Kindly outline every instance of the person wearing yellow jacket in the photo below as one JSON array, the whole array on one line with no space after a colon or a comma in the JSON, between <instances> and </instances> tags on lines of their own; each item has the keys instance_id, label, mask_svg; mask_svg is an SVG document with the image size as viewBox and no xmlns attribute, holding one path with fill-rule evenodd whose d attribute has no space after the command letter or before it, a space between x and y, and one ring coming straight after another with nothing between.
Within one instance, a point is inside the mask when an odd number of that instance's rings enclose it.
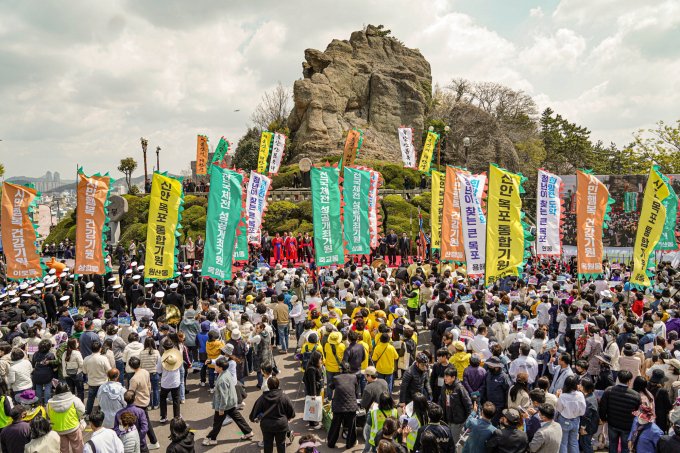
<instances>
[{"instance_id":1,"label":"person wearing yellow jacket","mask_svg":"<svg viewBox=\"0 0 680 453\"><path fill-rule=\"evenodd\" d=\"M449 362L455 366L457 370L458 374L458 378L462 381L464 370L469 366L470 362L471 354L465 352L465 347L464 343L460 341L454 342L454 347L457 352L449 358Z\"/></svg>"},{"instance_id":2,"label":"person wearing yellow jacket","mask_svg":"<svg viewBox=\"0 0 680 453\"><path fill-rule=\"evenodd\" d=\"M225 344L219 340L219 332L212 330L208 334L209 339L206 343L206 352L208 360L212 361L217 359L221 354L221 350ZM209 379L210 393L214 393L215 383L215 365L211 363L208 365L209 369Z\"/></svg>"},{"instance_id":3,"label":"person wearing yellow jacket","mask_svg":"<svg viewBox=\"0 0 680 453\"><path fill-rule=\"evenodd\" d=\"M80 424L80 418L85 414L85 407L82 401L70 392L68 384L64 382L58 382L54 395L48 402L47 406L47 410L52 428L60 437L62 445L67 449L70 447L72 451L83 451L84 446Z\"/></svg>"},{"instance_id":4,"label":"person wearing yellow jacket","mask_svg":"<svg viewBox=\"0 0 680 453\"><path fill-rule=\"evenodd\" d=\"M300 353L303 358L305 354L311 355L314 350L318 351L321 355L323 361L324 357L323 351L319 342L318 341L318 333L313 332L306 336L306 341L302 347ZM304 364L302 361L301 364L302 371L304 374L305 370Z\"/></svg>"},{"instance_id":5,"label":"person wearing yellow jacket","mask_svg":"<svg viewBox=\"0 0 680 453\"><path fill-rule=\"evenodd\" d=\"M327 391L328 399L332 400L333 394L329 384L332 383L334 375L342 374L341 373L339 365L342 362L344 353L346 347L342 340L342 333L335 331L328 336L328 342L324 345L323 354L325 358L325 362L327 381Z\"/></svg>"},{"instance_id":6,"label":"person wearing yellow jacket","mask_svg":"<svg viewBox=\"0 0 680 453\"><path fill-rule=\"evenodd\" d=\"M393 382L393 375L395 367L395 361L398 360L399 356L395 348L390 343L390 336L386 333L382 333L379 337L379 342L375 347L372 356L372 360L374 361L378 375L378 377L383 379L387 382L390 392L392 392Z\"/></svg>"}]
</instances>

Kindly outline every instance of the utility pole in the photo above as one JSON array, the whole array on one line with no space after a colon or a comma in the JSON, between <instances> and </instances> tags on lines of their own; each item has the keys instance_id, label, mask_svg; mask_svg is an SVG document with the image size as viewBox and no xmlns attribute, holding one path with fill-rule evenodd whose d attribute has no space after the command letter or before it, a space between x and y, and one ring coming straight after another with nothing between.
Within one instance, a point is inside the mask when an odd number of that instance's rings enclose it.
<instances>
[{"instance_id":1,"label":"utility pole","mask_svg":"<svg viewBox=\"0 0 680 453\"><path fill-rule=\"evenodd\" d=\"M157 146L156 152L157 156L157 165L156 167L158 172L160 172L159 157L159 151L161 150L160 146Z\"/></svg>"}]
</instances>

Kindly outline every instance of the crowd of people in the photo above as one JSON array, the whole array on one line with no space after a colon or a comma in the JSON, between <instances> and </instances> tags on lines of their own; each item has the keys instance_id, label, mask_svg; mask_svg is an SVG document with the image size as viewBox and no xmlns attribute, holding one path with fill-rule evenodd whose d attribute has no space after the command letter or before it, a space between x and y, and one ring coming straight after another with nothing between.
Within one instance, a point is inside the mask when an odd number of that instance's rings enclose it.
<instances>
[{"instance_id":1,"label":"crowd of people","mask_svg":"<svg viewBox=\"0 0 680 453\"><path fill-rule=\"evenodd\" d=\"M311 453L321 444L316 430L327 429L326 446L352 448L362 439L364 452L392 453L517 452L590 452L598 448L645 453L675 451L680 444L680 341L680 273L667 262L657 265L653 288L644 292L628 285L629 270L605 262L606 273L590 281L575 279L576 262L530 259L523 274L506 277L486 289L462 267L425 261L393 267L383 261L317 269L313 262L297 264L293 253L272 267L264 257L238 269L230 283L201 278L196 265L181 265L174 280L144 282L144 265L125 261L120 276L76 276L68 268L40 279L12 282L3 287L0 294L0 438L3 453L40 450L136 453L160 448L151 420L170 424L172 453L192 453L195 440L180 412L187 395L187 379L194 379L212 395L213 425L201 444L214 447L224 425L237 424L244 442L254 438L254 425L259 424L265 453L280 452L295 441L290 421L302 417L310 430L297 440L301 453ZM281 388L276 357L290 354L301 364L297 379L305 394L304 414L296 414L291 396ZM257 393L251 412L245 417L246 386ZM92 428L91 440L83 443L83 428Z\"/></svg>"}]
</instances>

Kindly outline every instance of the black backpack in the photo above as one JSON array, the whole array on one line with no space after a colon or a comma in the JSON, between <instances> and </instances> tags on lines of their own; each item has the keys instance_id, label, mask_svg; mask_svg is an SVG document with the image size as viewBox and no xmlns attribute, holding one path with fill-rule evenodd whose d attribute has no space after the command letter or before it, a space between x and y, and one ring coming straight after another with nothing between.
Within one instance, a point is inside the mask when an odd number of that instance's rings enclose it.
<instances>
[{"instance_id":1,"label":"black backpack","mask_svg":"<svg viewBox=\"0 0 680 453\"><path fill-rule=\"evenodd\" d=\"M302 363L302 368L306 370L310 358L313 352L317 349L318 345L319 344L315 344L313 349L311 351L305 352L302 355L301 361Z\"/></svg>"}]
</instances>

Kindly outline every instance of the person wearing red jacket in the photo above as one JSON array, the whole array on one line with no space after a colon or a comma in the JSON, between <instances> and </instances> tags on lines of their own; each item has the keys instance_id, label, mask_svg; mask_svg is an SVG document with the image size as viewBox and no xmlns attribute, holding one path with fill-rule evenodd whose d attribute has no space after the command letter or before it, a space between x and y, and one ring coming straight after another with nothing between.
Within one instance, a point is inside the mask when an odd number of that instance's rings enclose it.
<instances>
[{"instance_id":1,"label":"person wearing red jacket","mask_svg":"<svg viewBox=\"0 0 680 453\"><path fill-rule=\"evenodd\" d=\"M642 316L644 308L643 292L637 292L636 294L636 298L631 308L632 311L638 316Z\"/></svg>"}]
</instances>

